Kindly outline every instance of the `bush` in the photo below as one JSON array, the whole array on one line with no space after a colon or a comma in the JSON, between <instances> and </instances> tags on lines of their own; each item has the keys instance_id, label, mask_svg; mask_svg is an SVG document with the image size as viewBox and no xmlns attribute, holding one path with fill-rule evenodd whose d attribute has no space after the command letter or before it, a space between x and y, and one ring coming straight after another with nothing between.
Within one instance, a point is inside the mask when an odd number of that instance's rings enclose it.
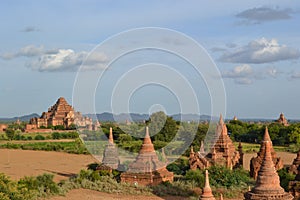
<instances>
[{"instance_id":1,"label":"bush","mask_svg":"<svg viewBox=\"0 0 300 200\"><path fill-rule=\"evenodd\" d=\"M209 177L211 186L217 187L223 187L228 188L238 186L246 189L249 184L253 184L254 179L253 181L250 177L248 171L241 169L239 169L231 170L225 167L221 166L213 166L208 169L210 174ZM204 179L205 179L204 175L205 171L197 169L198 170L190 170L186 172L185 179L187 180L194 181L199 184L200 188L204 186Z\"/></svg>"},{"instance_id":2,"label":"bush","mask_svg":"<svg viewBox=\"0 0 300 200\"><path fill-rule=\"evenodd\" d=\"M280 183L281 187L283 187L287 193L289 191L289 187L288 189L289 183L290 181L295 180L295 175L290 173L289 173L287 168L283 168L283 169L278 170L278 174L280 178Z\"/></svg>"},{"instance_id":3,"label":"bush","mask_svg":"<svg viewBox=\"0 0 300 200\"><path fill-rule=\"evenodd\" d=\"M49 174L45 174L35 177L25 177L21 179L17 182L10 180L10 178L3 174L0 174L0 199L3 200L37 200L42 198L46 198L53 195L62 195L64 190L64 188L60 186L53 181L53 175Z\"/></svg>"},{"instance_id":4,"label":"bush","mask_svg":"<svg viewBox=\"0 0 300 200\"><path fill-rule=\"evenodd\" d=\"M178 159L174 162L168 165L167 168L169 171L173 172L178 175L185 175L187 170L189 170L189 166L188 159L182 157Z\"/></svg>"},{"instance_id":5,"label":"bush","mask_svg":"<svg viewBox=\"0 0 300 200\"><path fill-rule=\"evenodd\" d=\"M54 139L60 139L61 138L61 134L57 132L54 132L51 134L53 140Z\"/></svg>"},{"instance_id":6,"label":"bush","mask_svg":"<svg viewBox=\"0 0 300 200\"><path fill-rule=\"evenodd\" d=\"M36 140L45 140L45 137L41 135L37 135L33 138Z\"/></svg>"}]
</instances>

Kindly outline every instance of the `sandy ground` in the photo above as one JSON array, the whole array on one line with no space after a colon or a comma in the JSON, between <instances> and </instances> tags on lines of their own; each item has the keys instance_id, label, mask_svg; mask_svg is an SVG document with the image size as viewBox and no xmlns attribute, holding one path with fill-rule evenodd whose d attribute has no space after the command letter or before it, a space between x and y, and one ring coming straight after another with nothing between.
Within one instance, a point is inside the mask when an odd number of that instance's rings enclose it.
<instances>
[{"instance_id":1,"label":"sandy ground","mask_svg":"<svg viewBox=\"0 0 300 200\"><path fill-rule=\"evenodd\" d=\"M54 197L50 199L53 200L120 200L118 199L127 200L186 200L190 198L176 197L167 197L147 196L143 196L141 195L137 196L125 195L109 194L90 190L84 189L75 189L70 192L64 197Z\"/></svg>"},{"instance_id":2,"label":"sandy ground","mask_svg":"<svg viewBox=\"0 0 300 200\"><path fill-rule=\"evenodd\" d=\"M22 150L0 149L0 172L10 176L12 179L17 180L25 176L34 176L46 173L51 173L55 175L55 181L66 179L77 173L82 169L86 169L87 165L96 161L91 155L77 155L58 152L34 151L26 150ZM173 200L185 199L181 197L162 197L164 198L153 196L154 197L146 196L127 196L114 194L110 194L94 191L82 189L71 190L65 197L54 197L50 200L99 200L114 200L118 199L131 200L169 200ZM291 164L296 155L296 154L281 152L277 152L277 155L282 158L285 165ZM251 158L256 155L256 153L244 154L244 168L249 170L249 163Z\"/></svg>"},{"instance_id":3,"label":"sandy ground","mask_svg":"<svg viewBox=\"0 0 300 200\"><path fill-rule=\"evenodd\" d=\"M4 173L12 178L12 179L17 180L25 176L34 176L39 175L45 173L51 173L55 175L54 180L57 181L64 179L66 179L71 176L78 173L82 169L86 169L88 164L96 161L92 156L88 155L79 155L56 152L37 151L25 150L0 149L0 172Z\"/></svg>"}]
</instances>

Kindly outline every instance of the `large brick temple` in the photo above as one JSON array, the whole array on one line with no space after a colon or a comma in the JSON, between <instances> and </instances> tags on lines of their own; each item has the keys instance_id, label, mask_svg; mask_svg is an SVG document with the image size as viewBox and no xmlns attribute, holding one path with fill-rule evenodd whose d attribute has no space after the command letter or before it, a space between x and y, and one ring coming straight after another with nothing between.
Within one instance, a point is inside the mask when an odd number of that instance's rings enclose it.
<instances>
[{"instance_id":1,"label":"large brick temple","mask_svg":"<svg viewBox=\"0 0 300 200\"><path fill-rule=\"evenodd\" d=\"M201 142L200 152L195 152L191 146L191 150L189 160L189 164L191 169L204 169L209 167L213 165L218 165L225 166L232 169L243 165L243 156L242 147L240 144L237 152L234 145L228 134L226 125L223 120L222 115L221 115L218 123L216 129L213 141L214 144L206 144L212 146L209 152L205 152L203 142Z\"/></svg>"},{"instance_id":2,"label":"large brick temple","mask_svg":"<svg viewBox=\"0 0 300 200\"><path fill-rule=\"evenodd\" d=\"M269 134L268 129L266 126L263 139L261 143L260 151L257 153L257 157L253 157L250 161L250 176L256 179L263 160L265 156L266 148L266 144L270 144L270 150L272 159L276 170L283 168L283 163L281 158L276 156L276 153L273 148L272 142Z\"/></svg>"},{"instance_id":3,"label":"large brick temple","mask_svg":"<svg viewBox=\"0 0 300 200\"><path fill-rule=\"evenodd\" d=\"M130 164L127 171L121 174L121 181L137 185L156 185L167 181L172 182L174 177L173 172L169 172L166 168L166 163L159 160L151 140L149 133L148 127L146 127L146 132L144 140L141 148L138 155L133 163Z\"/></svg>"},{"instance_id":4,"label":"large brick temple","mask_svg":"<svg viewBox=\"0 0 300 200\"><path fill-rule=\"evenodd\" d=\"M65 127L65 128L69 128L71 124L74 124L78 126L88 126L93 124L93 120L87 117L83 117L81 113L80 112L76 112L72 106L68 104L64 97L60 97L53 106L50 107L47 112L43 112L41 116L42 117L37 118L37 117L30 119L30 121L28 125L27 123L26 129L36 129L42 127L54 126L61 125Z\"/></svg>"}]
</instances>

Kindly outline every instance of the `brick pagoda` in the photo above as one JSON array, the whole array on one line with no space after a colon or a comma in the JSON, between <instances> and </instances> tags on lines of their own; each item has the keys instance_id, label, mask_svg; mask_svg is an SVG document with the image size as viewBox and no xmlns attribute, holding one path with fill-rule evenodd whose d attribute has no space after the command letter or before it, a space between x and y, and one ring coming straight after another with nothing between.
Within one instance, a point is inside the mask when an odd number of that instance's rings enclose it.
<instances>
[{"instance_id":1,"label":"brick pagoda","mask_svg":"<svg viewBox=\"0 0 300 200\"><path fill-rule=\"evenodd\" d=\"M292 164L289 168L289 172L295 174L299 173L298 172L298 168L300 165L300 149L297 154L297 156L294 160Z\"/></svg>"},{"instance_id":2,"label":"brick pagoda","mask_svg":"<svg viewBox=\"0 0 300 200\"><path fill-rule=\"evenodd\" d=\"M259 171L258 174L255 186L249 191L244 194L245 200L261 200L265 199L266 200L270 199L279 200L292 200L293 196L288 193L286 193L282 187L280 185L280 180L276 170L274 166L273 160L271 152L272 148L272 144L271 141L266 141L264 147L265 145L265 151L261 166Z\"/></svg>"},{"instance_id":3,"label":"brick pagoda","mask_svg":"<svg viewBox=\"0 0 300 200\"><path fill-rule=\"evenodd\" d=\"M168 181L172 182L174 174L166 169L166 164L160 161L159 160L157 155L154 149L149 133L148 127L146 127L146 134L142 146L136 159L133 163L130 164L127 171L121 174L121 182L125 182L130 183L137 185L156 185Z\"/></svg>"},{"instance_id":4,"label":"brick pagoda","mask_svg":"<svg viewBox=\"0 0 300 200\"><path fill-rule=\"evenodd\" d=\"M243 165L243 156L241 143L237 152L233 143L228 134L226 125L223 120L222 115L220 115L220 118L216 128L216 131L213 139L214 143L210 149L210 152L207 153L205 152L203 142L201 144L200 151L195 153L191 147L191 150L189 160L189 164L191 169L204 169L209 167L213 165L220 165L225 166L232 169Z\"/></svg>"},{"instance_id":5,"label":"brick pagoda","mask_svg":"<svg viewBox=\"0 0 300 200\"><path fill-rule=\"evenodd\" d=\"M114 143L113 136L112 128L110 126L110 131L109 136L108 143L105 147L101 164L97 169L98 170L106 170L110 172L112 172L113 169L118 169L120 164L119 155L118 157L118 152L117 148Z\"/></svg>"},{"instance_id":6,"label":"brick pagoda","mask_svg":"<svg viewBox=\"0 0 300 200\"><path fill-rule=\"evenodd\" d=\"M278 118L277 122L285 126L289 126L288 122L283 113L281 113L279 119Z\"/></svg>"},{"instance_id":7,"label":"brick pagoda","mask_svg":"<svg viewBox=\"0 0 300 200\"><path fill-rule=\"evenodd\" d=\"M255 179L257 178L258 172L261 166L263 159L265 155L265 150L267 142L268 143L270 143L270 150L273 162L275 166L276 170L283 168L283 163L280 157L277 158L276 153L273 148L272 143L272 142L269 135L268 129L266 126L263 139L261 143L260 151L257 153L257 157L253 157L250 161L250 176L254 178Z\"/></svg>"},{"instance_id":8,"label":"brick pagoda","mask_svg":"<svg viewBox=\"0 0 300 200\"><path fill-rule=\"evenodd\" d=\"M205 185L202 191L202 193L199 199L200 200L215 200L215 198L212 193L212 190L209 183L208 171L206 169L205 172Z\"/></svg>"}]
</instances>

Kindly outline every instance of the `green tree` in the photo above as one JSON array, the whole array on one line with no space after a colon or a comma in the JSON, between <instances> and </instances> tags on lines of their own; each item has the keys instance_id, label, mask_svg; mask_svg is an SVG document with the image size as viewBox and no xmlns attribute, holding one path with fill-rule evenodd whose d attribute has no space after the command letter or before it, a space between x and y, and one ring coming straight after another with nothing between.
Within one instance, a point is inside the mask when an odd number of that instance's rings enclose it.
<instances>
[{"instance_id":1,"label":"green tree","mask_svg":"<svg viewBox=\"0 0 300 200\"><path fill-rule=\"evenodd\" d=\"M175 136L177 132L177 125L175 119L174 121L172 117L167 116L164 112L161 111L154 113L150 116L150 119L148 123L149 125L149 131L151 135L156 134L152 137L154 141L157 140L166 142L170 142Z\"/></svg>"},{"instance_id":2,"label":"green tree","mask_svg":"<svg viewBox=\"0 0 300 200\"><path fill-rule=\"evenodd\" d=\"M10 128L9 128L5 130L6 135L9 140L12 140L14 138L15 134L15 130Z\"/></svg>"},{"instance_id":3,"label":"green tree","mask_svg":"<svg viewBox=\"0 0 300 200\"><path fill-rule=\"evenodd\" d=\"M295 127L294 130L293 129L289 135L289 141L296 144L300 144L300 127Z\"/></svg>"}]
</instances>

